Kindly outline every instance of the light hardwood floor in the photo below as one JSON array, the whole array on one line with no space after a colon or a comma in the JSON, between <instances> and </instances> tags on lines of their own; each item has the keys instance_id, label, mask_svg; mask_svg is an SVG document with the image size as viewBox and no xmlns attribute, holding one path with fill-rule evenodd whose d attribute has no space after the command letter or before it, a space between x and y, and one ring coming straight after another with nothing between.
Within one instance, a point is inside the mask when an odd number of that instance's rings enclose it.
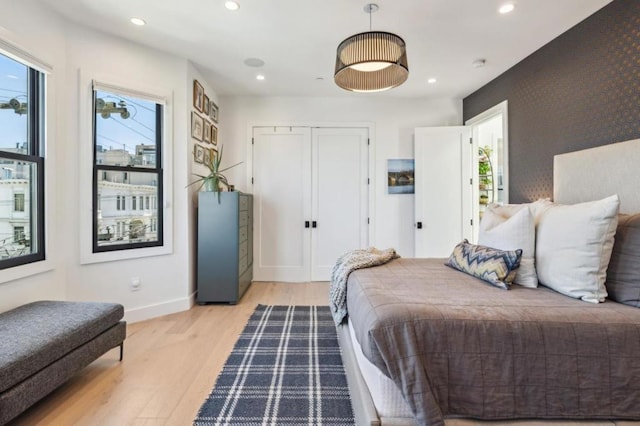
<instances>
[{"instance_id":1,"label":"light hardwood floor","mask_svg":"<svg viewBox=\"0 0 640 426\"><path fill-rule=\"evenodd\" d=\"M188 311L128 325L123 362L118 361L118 349L112 350L83 370L62 386L22 415L12 425L134 425L138 426L167 425L190 425L213 386L217 377L250 315L258 304L289 305L328 305L328 283L253 283L238 305L197 305Z\"/></svg>"}]
</instances>

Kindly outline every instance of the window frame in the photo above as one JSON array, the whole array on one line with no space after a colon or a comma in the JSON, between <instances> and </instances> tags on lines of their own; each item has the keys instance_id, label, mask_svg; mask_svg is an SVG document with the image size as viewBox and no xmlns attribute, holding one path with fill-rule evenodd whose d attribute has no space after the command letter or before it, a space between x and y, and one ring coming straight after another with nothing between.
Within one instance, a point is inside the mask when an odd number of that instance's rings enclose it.
<instances>
[{"instance_id":1,"label":"window frame","mask_svg":"<svg viewBox=\"0 0 640 426\"><path fill-rule=\"evenodd\" d=\"M93 153L92 194L92 249L93 253L99 253L155 247L162 247L164 243L164 233L163 227L159 227L156 241L128 242L105 245L99 245L98 229L99 225L98 216L98 185L99 181L98 175L107 172L123 172L126 180L131 173L145 173L157 176L157 197L164 200L163 157L164 121L164 104L154 100L156 106L155 117L155 132L156 162L155 167L142 167L114 165L108 165L100 163L97 158L97 115L96 110L97 94L98 90L106 91L107 90L93 86L92 91L92 149ZM118 202L117 211L127 211L126 193L125 195L118 195ZM111 89L109 93L125 96L134 96L124 92ZM163 212L161 208L156 210L158 219L163 223ZM135 195L133 195L131 201L131 211L136 210ZM131 230L131 224L127 227Z\"/></svg>"},{"instance_id":2,"label":"window frame","mask_svg":"<svg viewBox=\"0 0 640 426\"><path fill-rule=\"evenodd\" d=\"M81 68L78 73L80 95L79 100L79 138L81 142L78 147L80 162L78 171L79 215L79 260L82 265L159 256L173 254L173 227L174 208L172 204L174 187L173 176L174 136L173 132L174 120L174 89L169 87L150 85L146 81L138 79L135 75L119 76L108 73L102 73ZM163 170L162 180L164 201L162 205L158 204L157 208L162 210L162 220L164 245L161 246L93 253L93 215L92 190L94 153L93 142L93 94L94 88L107 91L113 91L127 95L163 104L163 126L162 130Z\"/></svg>"},{"instance_id":3,"label":"window frame","mask_svg":"<svg viewBox=\"0 0 640 426\"><path fill-rule=\"evenodd\" d=\"M20 256L0 260L0 270L4 270L43 261L46 257L46 248L47 238L45 234L45 221L47 213L45 202L45 165L44 156L46 140L45 121L48 96L47 91L46 72L36 68L27 61L0 49L1 53L9 59L17 62L27 67L28 74L27 91L27 106L28 110L27 125L27 134L28 154L23 154L5 151L0 149L0 156L4 158L35 165L35 173L31 172L33 181L29 184L30 198L29 223L30 231L29 235L31 242L30 247L36 247L35 252ZM23 212L27 213L25 208Z\"/></svg>"}]
</instances>

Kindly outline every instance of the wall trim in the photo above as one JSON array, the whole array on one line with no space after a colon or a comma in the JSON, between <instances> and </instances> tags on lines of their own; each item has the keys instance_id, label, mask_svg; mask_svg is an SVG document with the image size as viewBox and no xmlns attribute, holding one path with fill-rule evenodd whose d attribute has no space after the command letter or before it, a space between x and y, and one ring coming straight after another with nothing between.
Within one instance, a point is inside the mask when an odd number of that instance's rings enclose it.
<instances>
[{"instance_id":1,"label":"wall trim","mask_svg":"<svg viewBox=\"0 0 640 426\"><path fill-rule=\"evenodd\" d=\"M125 311L124 319L129 323L133 323L171 314L189 310L195 303L195 292L190 295L190 296L182 298L171 300L157 304L149 305L131 309Z\"/></svg>"}]
</instances>

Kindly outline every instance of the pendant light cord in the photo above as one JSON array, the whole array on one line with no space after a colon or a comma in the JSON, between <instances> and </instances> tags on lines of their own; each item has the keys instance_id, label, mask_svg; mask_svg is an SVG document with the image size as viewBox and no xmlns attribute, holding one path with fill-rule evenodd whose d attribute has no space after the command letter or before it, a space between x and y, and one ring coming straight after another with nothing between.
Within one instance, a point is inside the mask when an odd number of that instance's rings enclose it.
<instances>
[{"instance_id":1,"label":"pendant light cord","mask_svg":"<svg viewBox=\"0 0 640 426\"><path fill-rule=\"evenodd\" d=\"M364 10L366 12L369 14L369 30L371 33L372 29L372 14L378 10L378 6L377 5L373 3L368 3L370 4L365 5Z\"/></svg>"}]
</instances>

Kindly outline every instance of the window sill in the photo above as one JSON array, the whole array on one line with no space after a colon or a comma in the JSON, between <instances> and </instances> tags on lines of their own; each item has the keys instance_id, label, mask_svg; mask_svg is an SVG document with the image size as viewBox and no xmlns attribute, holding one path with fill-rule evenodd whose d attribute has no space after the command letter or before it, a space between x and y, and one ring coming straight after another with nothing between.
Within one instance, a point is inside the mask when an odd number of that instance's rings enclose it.
<instances>
[{"instance_id":1,"label":"window sill","mask_svg":"<svg viewBox=\"0 0 640 426\"><path fill-rule=\"evenodd\" d=\"M0 278L0 284L6 283L46 272L52 271L54 268L52 259L46 259L46 260L35 262L28 264L5 269L2 272Z\"/></svg>"},{"instance_id":2,"label":"window sill","mask_svg":"<svg viewBox=\"0 0 640 426\"><path fill-rule=\"evenodd\" d=\"M82 253L80 261L81 264L89 264L107 262L125 260L148 257L167 255L172 253L172 247L168 246L165 240L165 245L160 247L156 247L133 249L127 249L109 252L93 253Z\"/></svg>"}]
</instances>

